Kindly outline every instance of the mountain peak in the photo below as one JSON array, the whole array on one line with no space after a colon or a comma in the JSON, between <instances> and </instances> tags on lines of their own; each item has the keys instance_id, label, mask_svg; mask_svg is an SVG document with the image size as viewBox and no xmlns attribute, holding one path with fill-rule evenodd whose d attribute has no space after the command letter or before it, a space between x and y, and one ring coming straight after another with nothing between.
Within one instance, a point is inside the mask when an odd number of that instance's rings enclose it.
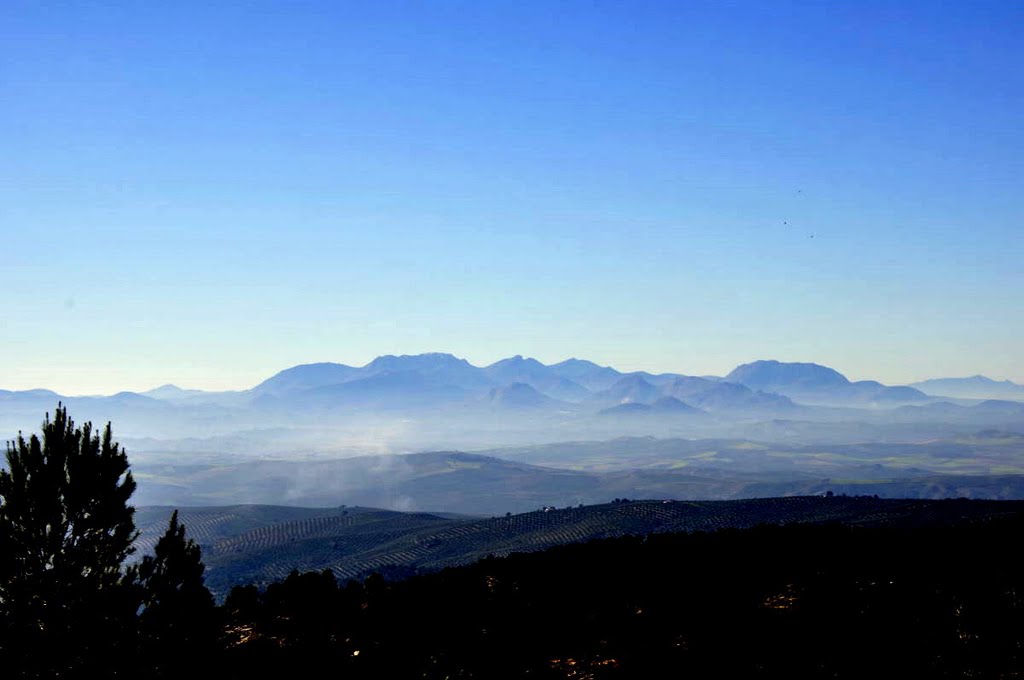
<instances>
[{"instance_id":1,"label":"mountain peak","mask_svg":"<svg viewBox=\"0 0 1024 680\"><path fill-rule=\"evenodd\" d=\"M927 395L912 387L904 386L890 387L876 381L868 380L853 382L834 369L814 363L787 363L771 360L764 360L738 366L725 379L755 390L778 393L793 398L799 403L824 405L889 404L900 402L921 402L930 399Z\"/></svg>"},{"instance_id":2,"label":"mountain peak","mask_svg":"<svg viewBox=\"0 0 1024 680\"><path fill-rule=\"evenodd\" d=\"M433 352L413 355L385 355L379 356L363 367L364 371L376 372L381 371L436 371L454 368L463 369L475 369L466 360L447 353Z\"/></svg>"},{"instance_id":3,"label":"mountain peak","mask_svg":"<svg viewBox=\"0 0 1024 680\"><path fill-rule=\"evenodd\" d=\"M983 399L990 398L1004 398L1019 400L1024 399L1024 386L1009 380L995 380L983 375L975 375L970 377L954 378L935 378L911 384L911 386L931 395L959 398Z\"/></svg>"},{"instance_id":4,"label":"mountain peak","mask_svg":"<svg viewBox=\"0 0 1024 680\"><path fill-rule=\"evenodd\" d=\"M393 355L391 354L381 355L372 360L367 366L371 366L377 363L382 363L398 361L407 362L417 362L424 363L429 362L446 363L469 364L466 360L457 357L450 353L438 352L428 352L424 353L407 355Z\"/></svg>"},{"instance_id":5,"label":"mountain peak","mask_svg":"<svg viewBox=\"0 0 1024 680\"><path fill-rule=\"evenodd\" d=\"M644 379L640 373L632 373L621 377L607 389L595 395L598 399L615 401L620 403L629 402L640 402L645 403L650 402L662 396L659 390Z\"/></svg>"},{"instance_id":6,"label":"mountain peak","mask_svg":"<svg viewBox=\"0 0 1024 680\"><path fill-rule=\"evenodd\" d=\"M775 360L759 360L749 363L740 365L725 377L727 381L739 383L752 388L773 391L779 387L804 387L811 388L849 385L849 379L834 369L814 363L782 362Z\"/></svg>"},{"instance_id":7,"label":"mountain peak","mask_svg":"<svg viewBox=\"0 0 1024 680\"><path fill-rule=\"evenodd\" d=\"M189 395L202 393L198 390L187 390L171 383L167 383L146 391L139 393L145 396L160 399L173 399Z\"/></svg>"},{"instance_id":8,"label":"mountain peak","mask_svg":"<svg viewBox=\"0 0 1024 680\"><path fill-rule=\"evenodd\" d=\"M543 363L533 358L525 358L521 355L517 355L499 360L486 368L505 367L515 367L528 366L532 368L548 368Z\"/></svg>"},{"instance_id":9,"label":"mountain peak","mask_svg":"<svg viewBox=\"0 0 1024 680\"><path fill-rule=\"evenodd\" d=\"M488 401L495 406L519 408L530 407L538 407L547 405L553 401L529 385L521 382L515 382L492 390L488 393Z\"/></svg>"},{"instance_id":10,"label":"mountain peak","mask_svg":"<svg viewBox=\"0 0 1024 680\"><path fill-rule=\"evenodd\" d=\"M358 369L346 365L327 362L302 364L281 371L254 387L252 391L257 394L279 394L294 390L309 389L342 383L351 378Z\"/></svg>"}]
</instances>

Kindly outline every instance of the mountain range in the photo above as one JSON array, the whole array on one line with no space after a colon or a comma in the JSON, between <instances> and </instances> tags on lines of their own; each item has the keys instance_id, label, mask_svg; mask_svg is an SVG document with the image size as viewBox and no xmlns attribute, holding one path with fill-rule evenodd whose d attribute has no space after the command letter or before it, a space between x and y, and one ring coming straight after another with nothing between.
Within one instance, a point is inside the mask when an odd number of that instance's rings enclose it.
<instances>
[{"instance_id":1,"label":"mountain range","mask_svg":"<svg viewBox=\"0 0 1024 680\"><path fill-rule=\"evenodd\" d=\"M1024 401L933 396L914 387L850 380L836 370L818 364L759 361L741 365L724 377L642 372L625 373L578 358L550 365L518 355L481 368L449 354L380 357L361 367L326 362L291 367L244 391L206 392L165 385L145 393L122 392L107 396L65 397L49 390L0 391L0 433L36 432L42 416L63 400L76 422L112 423L115 436L130 452L140 503L178 505L257 503L335 506L342 503L398 509L490 514L544 506L602 502L617 497L732 498L843 490L880 495L1022 497Z\"/></svg>"},{"instance_id":2,"label":"mountain range","mask_svg":"<svg viewBox=\"0 0 1024 680\"><path fill-rule=\"evenodd\" d=\"M672 397L697 410L753 409L783 411L797 403L853 406L922 403L933 399L912 387L890 387L874 381L851 382L834 369L813 364L760 361L740 366L724 378L688 376L674 373L654 374L643 372L622 373L612 368L575 358L551 365L517 355L479 368L464 360L442 352L417 355L382 356L361 367L330 363L299 365L280 372L247 391L253 404L270 406L285 398L303 408L331 404L358 407L407 406L416 403L486 400L493 405L496 394L513 385L528 387L551 401L530 397L532 405L559 403L598 405L601 410L623 403L653 404L664 397ZM520 407L526 393L519 386L520 398L496 401ZM165 399L166 386L147 395ZM184 393L175 393L174 399L186 398ZM188 393L187 399L200 398L194 393Z\"/></svg>"},{"instance_id":3,"label":"mountain range","mask_svg":"<svg viewBox=\"0 0 1024 680\"><path fill-rule=\"evenodd\" d=\"M273 407L287 401L301 407L328 404L382 408L459 401L494 401L494 391L516 385L525 386L554 402L577 404L593 403L603 409L622 403L652 404L663 397L672 397L695 409L707 411L742 407L783 410L795 404L842 406L892 406L927 403L936 398L1024 400L1024 385L977 376L966 378L937 378L905 386L888 386L872 380L851 381L833 368L811 363L789 363L764 359L739 366L723 377L697 377L674 373L623 372L576 357L550 366L518 354L481 368L445 352L414 355L383 355L360 367L328 362L298 365L281 371L248 390L220 392L184 389L168 384L140 393L125 392L96 398L145 406L148 400L179 404L211 404ZM17 400L50 401L63 397L48 390L0 391L0 404ZM513 399L514 406L522 406L521 399ZM536 405L548 402L532 397Z\"/></svg>"},{"instance_id":4,"label":"mountain range","mask_svg":"<svg viewBox=\"0 0 1024 680\"><path fill-rule=\"evenodd\" d=\"M725 376L692 376L676 373L623 372L578 357L550 365L519 355L479 367L450 354L382 355L362 367L333 363L304 364L285 369L247 390L210 392L164 385L142 393L124 392L106 396L67 397L48 390L0 391L0 430L11 434L37 426L41 415L63 400L77 421L114 422L119 436L144 444L147 450L180 450L187 439L189 452L317 452L352 454L474 448L637 435L702 437L753 436L794 442L811 429L863 440L944 436L960 426L1018 428L1024 419L1024 386L981 378L932 380L915 386L888 386L872 380L852 381L833 368L816 364L761 360L739 366Z\"/></svg>"}]
</instances>

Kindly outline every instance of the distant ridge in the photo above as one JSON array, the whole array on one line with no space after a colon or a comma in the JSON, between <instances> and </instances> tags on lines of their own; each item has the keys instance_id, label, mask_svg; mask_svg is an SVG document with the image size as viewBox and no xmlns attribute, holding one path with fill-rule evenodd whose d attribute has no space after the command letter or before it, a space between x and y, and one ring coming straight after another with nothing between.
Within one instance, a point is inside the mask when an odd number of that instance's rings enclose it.
<instances>
[{"instance_id":1,"label":"distant ridge","mask_svg":"<svg viewBox=\"0 0 1024 680\"><path fill-rule=\"evenodd\" d=\"M158 399L165 399L170 400L179 399L191 395L203 394L201 390L186 390L172 384L165 384L147 391L139 393L143 396Z\"/></svg>"},{"instance_id":2,"label":"distant ridge","mask_svg":"<svg viewBox=\"0 0 1024 680\"><path fill-rule=\"evenodd\" d=\"M759 360L754 362L738 366L724 378L728 381L743 384L751 388L772 391L777 387L798 388L813 388L845 386L850 384L849 380L836 370L814 363L785 363L774 360Z\"/></svg>"},{"instance_id":3,"label":"distant ridge","mask_svg":"<svg viewBox=\"0 0 1024 680\"><path fill-rule=\"evenodd\" d=\"M598 415L607 416L614 416L659 415L663 416L670 415L695 415L704 413L704 411L693 407L674 397L667 396L659 398L650 404L633 402L621 403L615 406L601 410Z\"/></svg>"},{"instance_id":4,"label":"distant ridge","mask_svg":"<svg viewBox=\"0 0 1024 680\"><path fill-rule=\"evenodd\" d=\"M554 400L542 394L528 384L518 382L499 388L493 388L488 395L488 401L495 406L507 408L541 408L553 405Z\"/></svg>"},{"instance_id":5,"label":"distant ridge","mask_svg":"<svg viewBox=\"0 0 1024 680\"><path fill-rule=\"evenodd\" d=\"M544 426L582 435L591 426L602 427L601 436L620 434L662 434L683 424L662 418L608 420L606 410L625 403L644 405L621 411L667 416L684 410L655 404L668 397L715 417L685 424L699 434L713 434L738 423L776 418L821 422L836 418L877 418L888 411L909 421L937 422L941 409L903 409L963 397L982 400L1024 401L1024 387L977 376L967 379L941 379L928 383L931 389L954 394L935 398L911 386L890 386L871 380L852 382L835 369L815 363L762 360L740 365L724 377L642 372L625 373L578 357L547 365L533 357L517 355L480 367L445 351L412 355L381 355L361 367L327 361L286 367L248 390L217 392L188 390L169 384L144 392L124 392L109 396L67 397L46 390L0 391L0 423L16 430L31 425L60 399L71 405L80 418L117 422L134 437L180 438L182 431L205 437L235 426L236 432L267 427L308 429L320 425L353 429L372 426L389 440L426 429L446 446L467 444L446 438L452 432L508 432L522 438L545 410L550 417ZM983 426L1013 424L1020 417L1014 408L989 406L964 412L952 410L958 420ZM310 444L334 447L339 438L333 435ZM496 409L504 410L507 420L495 429ZM826 411L820 407L868 410L872 413ZM956 386L976 392L955 392ZM471 445L487 445L478 439Z\"/></svg>"},{"instance_id":6,"label":"distant ridge","mask_svg":"<svg viewBox=\"0 0 1024 680\"><path fill-rule=\"evenodd\" d=\"M578 383L591 390L595 391L608 388L624 374L610 367L602 366L590 361L573 358L550 366L555 374Z\"/></svg>"},{"instance_id":7,"label":"distant ridge","mask_svg":"<svg viewBox=\"0 0 1024 680\"><path fill-rule=\"evenodd\" d=\"M688 404L707 411L727 410L739 408L756 411L785 412L795 409L795 405L788 397L777 394L753 390L742 384L720 380L711 380L703 378L680 376L662 388L667 395L677 398Z\"/></svg>"},{"instance_id":8,"label":"distant ridge","mask_svg":"<svg viewBox=\"0 0 1024 680\"><path fill-rule=\"evenodd\" d=\"M930 395L969 399L999 399L1024 400L1024 386L1013 382L1009 380L997 381L982 375L969 376L971 377L953 378L936 378L910 384L910 386Z\"/></svg>"},{"instance_id":9,"label":"distant ridge","mask_svg":"<svg viewBox=\"0 0 1024 680\"><path fill-rule=\"evenodd\" d=\"M622 377L607 389L596 394L595 399L608 402L621 403L647 403L655 400L662 394L657 388L648 382L640 374L630 374Z\"/></svg>"},{"instance_id":10,"label":"distant ridge","mask_svg":"<svg viewBox=\"0 0 1024 680\"><path fill-rule=\"evenodd\" d=\"M275 395L298 390L303 390L345 382L351 379L360 370L347 365L332 363L315 363L299 365L283 370L252 388L251 392L256 395L270 394Z\"/></svg>"},{"instance_id":11,"label":"distant ridge","mask_svg":"<svg viewBox=\"0 0 1024 680\"><path fill-rule=\"evenodd\" d=\"M525 384L554 399L572 401L581 401L591 395L590 390L559 373L553 367L547 366L532 358L525 358L520 355L498 361L482 369L488 378L498 384Z\"/></svg>"},{"instance_id":12,"label":"distant ridge","mask_svg":"<svg viewBox=\"0 0 1024 680\"><path fill-rule=\"evenodd\" d=\"M773 360L761 360L741 365L724 377L726 381L742 384L752 389L782 394L800 403L835 405L857 405L926 402L930 399L927 395L911 387L904 386L890 387L871 380L852 382L834 369L814 363L786 363Z\"/></svg>"}]
</instances>

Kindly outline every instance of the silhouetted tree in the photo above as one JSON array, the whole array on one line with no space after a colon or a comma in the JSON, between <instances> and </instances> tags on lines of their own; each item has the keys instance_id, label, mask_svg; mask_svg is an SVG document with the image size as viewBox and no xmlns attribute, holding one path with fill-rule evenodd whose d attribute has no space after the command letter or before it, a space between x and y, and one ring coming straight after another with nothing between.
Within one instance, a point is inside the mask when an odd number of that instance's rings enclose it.
<instances>
[{"instance_id":1,"label":"silhouetted tree","mask_svg":"<svg viewBox=\"0 0 1024 680\"><path fill-rule=\"evenodd\" d=\"M93 434L91 422L77 428L60 403L51 421L48 413L42 425L42 439L33 434L27 441L21 434L7 445L6 470L0 470L0 657L4 659L4 671L13 675L76 677L91 674L110 676L127 664L132 622L137 605L121 573L121 564L133 551L132 544L137 535L129 499L136 488L124 453L112 440L109 422L101 436Z\"/></svg>"},{"instance_id":2,"label":"silhouetted tree","mask_svg":"<svg viewBox=\"0 0 1024 680\"><path fill-rule=\"evenodd\" d=\"M178 522L178 510L174 510L167 530L156 544L153 556L147 555L131 574L141 588L143 607L139 621L141 663L148 668L152 677L182 677L186 668L192 667L200 660L207 660L215 652L218 631L214 600L203 580L204 567L199 546L191 539L185 539L185 526Z\"/></svg>"}]
</instances>

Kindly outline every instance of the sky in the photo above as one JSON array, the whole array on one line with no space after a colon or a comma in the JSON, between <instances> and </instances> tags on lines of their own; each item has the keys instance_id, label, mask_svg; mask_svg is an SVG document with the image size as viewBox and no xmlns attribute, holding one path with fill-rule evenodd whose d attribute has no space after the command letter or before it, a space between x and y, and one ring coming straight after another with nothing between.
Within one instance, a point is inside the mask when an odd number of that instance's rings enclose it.
<instances>
[{"instance_id":1,"label":"sky","mask_svg":"<svg viewBox=\"0 0 1024 680\"><path fill-rule=\"evenodd\" d=\"M13 2L0 3L0 236L5 274L0 290L0 389L50 388L66 394L107 393L168 383L203 389L244 389L291 365L325 360L361 365L378 355L449 351L479 366L518 353L549 363L575 356L625 369L723 375L740 363L765 358L828 364L852 378L897 384L937 376L983 375L1024 382L1024 44L1024 4L1017 2L216 2Z\"/></svg>"}]
</instances>

